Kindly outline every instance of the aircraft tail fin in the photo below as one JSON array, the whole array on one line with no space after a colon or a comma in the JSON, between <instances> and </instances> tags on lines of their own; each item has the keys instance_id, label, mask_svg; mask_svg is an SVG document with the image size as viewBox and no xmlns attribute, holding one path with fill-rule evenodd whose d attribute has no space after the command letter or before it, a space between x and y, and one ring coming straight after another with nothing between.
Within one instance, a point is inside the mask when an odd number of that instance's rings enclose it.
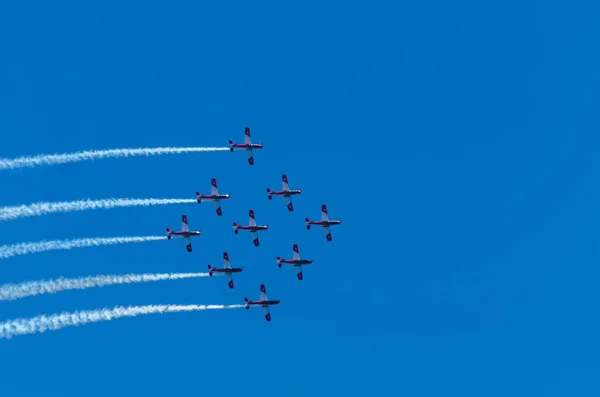
<instances>
[{"instance_id":1,"label":"aircraft tail fin","mask_svg":"<svg viewBox=\"0 0 600 397\"><path fill-rule=\"evenodd\" d=\"M170 233L170 228L167 227L166 229L167 237L168 241L169 239L170 241L172 236L168 233Z\"/></svg>"},{"instance_id":2,"label":"aircraft tail fin","mask_svg":"<svg viewBox=\"0 0 600 397\"><path fill-rule=\"evenodd\" d=\"M200 192L197 191L196 194L198 204L200 204L201 203Z\"/></svg>"}]
</instances>

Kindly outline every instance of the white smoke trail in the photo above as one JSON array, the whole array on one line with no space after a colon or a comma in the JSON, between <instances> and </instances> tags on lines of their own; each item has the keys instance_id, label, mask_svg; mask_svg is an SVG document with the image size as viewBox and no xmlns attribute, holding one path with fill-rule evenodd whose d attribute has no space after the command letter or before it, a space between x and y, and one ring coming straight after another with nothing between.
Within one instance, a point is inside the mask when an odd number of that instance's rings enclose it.
<instances>
[{"instance_id":1,"label":"white smoke trail","mask_svg":"<svg viewBox=\"0 0 600 397\"><path fill-rule=\"evenodd\" d=\"M22 243L6 246L0 246L0 259L6 259L14 256L38 253L51 250L66 250L74 248L120 244L146 242L151 241L166 240L166 236L134 236L130 237L96 238L88 238L69 240L58 240L44 241L29 243Z\"/></svg>"},{"instance_id":2,"label":"white smoke trail","mask_svg":"<svg viewBox=\"0 0 600 397\"><path fill-rule=\"evenodd\" d=\"M64 202L42 202L24 205L5 207L0 207L0 221L10 220L27 217L40 216L52 213L79 211L95 209L109 209L119 207L148 206L178 204L196 203L197 199L158 199L154 198L142 199L136 199L125 198L121 199L112 199L90 200L92 199Z\"/></svg>"},{"instance_id":3,"label":"white smoke trail","mask_svg":"<svg viewBox=\"0 0 600 397\"><path fill-rule=\"evenodd\" d=\"M62 277L54 280L43 280L26 282L18 284L7 284L0 286L0 300L15 300L27 297L44 294L54 294L62 291L71 290L79 290L110 285L141 283L168 280L175 280L204 277L209 276L209 273L157 273L155 274L136 274L114 275L102 275L68 279Z\"/></svg>"},{"instance_id":4,"label":"white smoke trail","mask_svg":"<svg viewBox=\"0 0 600 397\"><path fill-rule=\"evenodd\" d=\"M228 147L161 147L157 148L131 148L103 150L85 151L70 153L30 156L25 156L13 159L4 159L0 158L0 170L28 167L33 167L43 165L53 165L99 159L138 156L147 156L169 154L208 152L229 151Z\"/></svg>"},{"instance_id":5,"label":"white smoke trail","mask_svg":"<svg viewBox=\"0 0 600 397\"><path fill-rule=\"evenodd\" d=\"M147 306L130 306L128 307L118 306L114 308L106 308L97 310L68 312L58 314L46 315L42 315L31 318L23 318L11 320L0 323L0 338L9 338L16 336L44 332L48 330L57 330L66 327L83 325L103 321L107 321L123 317L131 317L148 314L198 311L242 308L245 305L149 305Z\"/></svg>"}]
</instances>

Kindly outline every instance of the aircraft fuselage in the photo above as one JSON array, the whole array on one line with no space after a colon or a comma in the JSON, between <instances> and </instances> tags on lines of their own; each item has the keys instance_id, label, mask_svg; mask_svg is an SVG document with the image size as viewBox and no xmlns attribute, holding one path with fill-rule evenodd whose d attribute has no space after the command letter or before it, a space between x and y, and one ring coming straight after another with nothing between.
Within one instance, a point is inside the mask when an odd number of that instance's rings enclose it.
<instances>
[{"instance_id":1,"label":"aircraft fuselage","mask_svg":"<svg viewBox=\"0 0 600 397\"><path fill-rule=\"evenodd\" d=\"M258 306L265 307L273 305L276 305L280 303L280 300L268 300L264 301L250 301L246 302L246 306Z\"/></svg>"},{"instance_id":2,"label":"aircraft fuselage","mask_svg":"<svg viewBox=\"0 0 600 397\"><path fill-rule=\"evenodd\" d=\"M234 144L230 144L230 151L237 150L257 149L261 149L263 148L263 144L256 144L252 143L248 144L242 143L240 144L236 143L232 143Z\"/></svg>"},{"instance_id":3,"label":"aircraft fuselage","mask_svg":"<svg viewBox=\"0 0 600 397\"><path fill-rule=\"evenodd\" d=\"M256 231L267 230L268 228L268 226L260 226L256 225L258 226L237 226L237 229L241 230L252 231Z\"/></svg>"},{"instance_id":4,"label":"aircraft fuselage","mask_svg":"<svg viewBox=\"0 0 600 397\"><path fill-rule=\"evenodd\" d=\"M285 197L289 197L294 195L298 195L302 193L302 190L300 189L293 189L295 190L279 191L271 191L270 194L273 195L277 195Z\"/></svg>"},{"instance_id":5,"label":"aircraft fuselage","mask_svg":"<svg viewBox=\"0 0 600 397\"><path fill-rule=\"evenodd\" d=\"M210 201L219 200L223 200L231 198L229 194L219 194L217 195L202 195L197 198L200 200Z\"/></svg>"},{"instance_id":6,"label":"aircraft fuselage","mask_svg":"<svg viewBox=\"0 0 600 397\"><path fill-rule=\"evenodd\" d=\"M312 264L314 260L308 259L289 260L282 259L280 262L282 263L294 265L305 265Z\"/></svg>"},{"instance_id":7,"label":"aircraft fuselage","mask_svg":"<svg viewBox=\"0 0 600 397\"><path fill-rule=\"evenodd\" d=\"M321 226L330 226L342 224L340 223L343 221L339 220L328 220L326 221L310 221L309 224Z\"/></svg>"},{"instance_id":8,"label":"aircraft fuselage","mask_svg":"<svg viewBox=\"0 0 600 397\"><path fill-rule=\"evenodd\" d=\"M202 235L200 231L189 231L183 232L185 231L176 232L172 231L168 233L168 236L181 237L190 237Z\"/></svg>"},{"instance_id":9,"label":"aircraft fuselage","mask_svg":"<svg viewBox=\"0 0 600 397\"><path fill-rule=\"evenodd\" d=\"M217 268L213 268L209 270L209 273L236 273L241 272L244 270L241 268L223 268L215 269Z\"/></svg>"}]
</instances>

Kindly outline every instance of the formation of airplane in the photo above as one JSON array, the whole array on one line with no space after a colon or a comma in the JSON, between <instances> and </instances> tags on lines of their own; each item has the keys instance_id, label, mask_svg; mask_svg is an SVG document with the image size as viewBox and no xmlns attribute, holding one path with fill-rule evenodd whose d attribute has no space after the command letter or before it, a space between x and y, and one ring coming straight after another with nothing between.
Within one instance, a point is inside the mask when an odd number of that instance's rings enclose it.
<instances>
[{"instance_id":1,"label":"formation of airplane","mask_svg":"<svg viewBox=\"0 0 600 397\"><path fill-rule=\"evenodd\" d=\"M218 187L216 178L211 178L211 194L202 194L197 190L196 199L198 204L212 202L219 217L223 215L221 201L230 199L231 194L220 193ZM294 212L292 197L302 194L302 189L290 189L287 173L281 175L281 190L266 189L268 199L272 200L273 196L282 196L289 212ZM298 280L303 281L303 266L314 263L312 259L304 259L300 256L298 244L294 243L292 247L292 259L286 259L277 255L277 265L279 269L288 264L294 268ZM229 289L234 289L234 273L239 273L243 271L243 267L231 267L229 255L225 250L223 254L223 267L215 267L208 263L208 274L211 278L216 275L225 275ZM243 150L247 155L249 165L254 166L254 150L263 149L263 144L252 143L250 129L246 126L243 143L235 143L229 139L229 151ZM321 221L315 221L305 218L305 224L308 231L313 226L323 227L327 242L332 242L331 227L341 224L341 220L329 220L326 204L321 205ZM244 298L245 308L249 309L254 306L261 307L264 312L264 316L267 322L271 321L270 307L279 304L280 300L268 300L265 284L260 284L260 299L255 301ZM268 229L269 225L258 225L252 208L249 212L249 220L248 225L239 225L233 221L234 234L239 234L239 230L250 232L255 247L261 246L257 233ZM168 228L166 229L167 237L170 241L174 236L183 238L188 252L192 252L191 238L203 234L199 231L193 231L189 229L187 215L182 215L182 224L181 231L174 231Z\"/></svg>"},{"instance_id":2,"label":"formation of airplane","mask_svg":"<svg viewBox=\"0 0 600 397\"><path fill-rule=\"evenodd\" d=\"M189 229L187 216L182 214L182 231L173 231L166 227L167 238L169 241L173 237L179 237L183 238L186 245L187 252L192 252L192 246L191 242L190 237L198 236L202 235L200 231L190 231Z\"/></svg>"},{"instance_id":3,"label":"formation of airplane","mask_svg":"<svg viewBox=\"0 0 600 397\"><path fill-rule=\"evenodd\" d=\"M234 289L234 283L232 274L235 273L242 272L243 268L231 268L229 257L227 252L223 252L223 268L217 268L213 267L208 263L209 276L213 276L214 273L219 274L223 274L227 279L229 288Z\"/></svg>"},{"instance_id":4,"label":"formation of airplane","mask_svg":"<svg viewBox=\"0 0 600 397\"><path fill-rule=\"evenodd\" d=\"M250 166L254 165L253 153L253 149L263 149L263 144L257 144L251 142L251 137L250 128L246 127L245 128L244 143L234 143L231 139L229 140L230 150L232 152L235 150L245 150L248 158L248 162Z\"/></svg>"},{"instance_id":5,"label":"formation of airplane","mask_svg":"<svg viewBox=\"0 0 600 397\"><path fill-rule=\"evenodd\" d=\"M327 241L331 242L332 238L330 228L330 226L333 226L341 224L341 220L330 220L328 216L327 207L323 203L321 211L321 221L312 221L308 218L305 217L306 227L309 231L312 225L321 226L325 232Z\"/></svg>"},{"instance_id":6,"label":"formation of airplane","mask_svg":"<svg viewBox=\"0 0 600 397\"><path fill-rule=\"evenodd\" d=\"M249 212L249 225L238 225L235 221L233 224L234 233L237 234L239 233L239 230L249 231L253 239L254 245L258 247L259 245L258 231L263 231L268 229L268 225L257 225L255 218L254 210L250 209Z\"/></svg>"},{"instance_id":7,"label":"formation of airplane","mask_svg":"<svg viewBox=\"0 0 600 397\"><path fill-rule=\"evenodd\" d=\"M205 202L213 202L214 206L215 206L217 215L220 216L222 215L222 211L220 201L225 200L230 198L231 194L220 194L218 190L217 182L215 178L211 178L211 195L201 195L198 191L196 194L198 204Z\"/></svg>"},{"instance_id":8,"label":"formation of airplane","mask_svg":"<svg viewBox=\"0 0 600 397\"><path fill-rule=\"evenodd\" d=\"M281 269L283 264L290 264L295 268L297 275L298 280L303 280L302 265L312 264L314 260L308 259L301 259L300 256L298 246L297 244L293 244L293 258L289 260L277 256L277 265Z\"/></svg>"},{"instance_id":9,"label":"formation of airplane","mask_svg":"<svg viewBox=\"0 0 600 397\"><path fill-rule=\"evenodd\" d=\"M289 188L288 179L286 174L282 174L282 189L279 191L273 191L267 187L268 199L271 200L273 195L279 196L283 197L289 211L292 212L293 210L293 206L291 196L298 195L302 193L302 189L295 189L293 190Z\"/></svg>"},{"instance_id":10,"label":"formation of airplane","mask_svg":"<svg viewBox=\"0 0 600 397\"><path fill-rule=\"evenodd\" d=\"M270 306L279 304L281 300L268 300L265 284L260 284L260 299L257 301L251 301L247 299L249 298L244 298L245 306L247 310L252 306L260 306L263 310L265 314L265 318L267 322L271 321L270 309L269 308Z\"/></svg>"}]
</instances>

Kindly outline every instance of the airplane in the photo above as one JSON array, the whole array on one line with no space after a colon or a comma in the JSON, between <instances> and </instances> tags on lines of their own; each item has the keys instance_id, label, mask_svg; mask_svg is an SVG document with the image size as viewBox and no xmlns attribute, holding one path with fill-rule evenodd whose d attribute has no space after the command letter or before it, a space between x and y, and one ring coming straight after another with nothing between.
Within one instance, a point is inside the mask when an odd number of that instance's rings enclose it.
<instances>
[{"instance_id":1,"label":"airplane","mask_svg":"<svg viewBox=\"0 0 600 397\"><path fill-rule=\"evenodd\" d=\"M260 288L260 301L251 301L247 299L249 298L244 298L245 303L247 311L251 306L258 306L262 307L262 308L265 313L265 318L267 322L271 322L271 318L269 306L279 304L281 300L268 300L265 285L261 283Z\"/></svg>"},{"instance_id":2,"label":"airplane","mask_svg":"<svg viewBox=\"0 0 600 397\"><path fill-rule=\"evenodd\" d=\"M312 264L314 260L308 259L300 259L299 249L297 244L293 244L293 259L287 260L283 258L277 257L277 264L279 268L282 268L282 264L289 264L293 265L296 270L298 280L303 280L302 265Z\"/></svg>"},{"instance_id":3,"label":"airplane","mask_svg":"<svg viewBox=\"0 0 600 397\"><path fill-rule=\"evenodd\" d=\"M201 195L198 191L196 194L198 205L202 202L207 202L212 201L216 208L217 215L220 216L222 215L222 211L220 203L221 200L229 199L231 194L219 194L216 179L212 177L211 182L211 195Z\"/></svg>"},{"instance_id":4,"label":"airplane","mask_svg":"<svg viewBox=\"0 0 600 397\"><path fill-rule=\"evenodd\" d=\"M182 215L182 230L178 232L172 231L167 227L166 230L168 240L171 240L172 237L183 237L188 252L192 252L192 247L190 237L202 235L200 231L190 231L189 229L187 217L186 215Z\"/></svg>"},{"instance_id":5,"label":"airplane","mask_svg":"<svg viewBox=\"0 0 600 397\"><path fill-rule=\"evenodd\" d=\"M224 274L228 281L229 288L234 289L234 284L232 274L233 273L243 272L243 268L231 268L228 253L224 251L223 256L224 259L223 264L223 268L218 268L212 267L209 263L208 268L209 272L209 276L213 277L213 273L218 273Z\"/></svg>"},{"instance_id":6,"label":"airplane","mask_svg":"<svg viewBox=\"0 0 600 397\"><path fill-rule=\"evenodd\" d=\"M312 221L308 218L305 218L306 228L310 231L311 225L322 226L326 234L327 241L331 242L332 238L330 230L330 226L338 225L343 222L340 220L329 220L327 209L325 204L323 203L321 213L321 221Z\"/></svg>"},{"instance_id":7,"label":"airplane","mask_svg":"<svg viewBox=\"0 0 600 397\"><path fill-rule=\"evenodd\" d=\"M230 150L232 152L235 150L245 150L248 157L248 162L250 166L254 166L253 154L252 149L262 149L264 144L256 144L251 142L250 128L246 127L245 128L244 143L234 143L231 139L229 140Z\"/></svg>"},{"instance_id":8,"label":"airplane","mask_svg":"<svg viewBox=\"0 0 600 397\"><path fill-rule=\"evenodd\" d=\"M289 188L287 176L286 174L282 174L282 191L273 191L267 187L268 199L271 200L273 195L279 195L283 197L287 205L289 212L293 211L293 205L291 199L291 195L298 195L302 193L302 189L296 189L292 190Z\"/></svg>"},{"instance_id":9,"label":"airplane","mask_svg":"<svg viewBox=\"0 0 600 397\"><path fill-rule=\"evenodd\" d=\"M239 230L243 230L250 231L252 237L254 242L254 245L258 247L259 245L258 233L256 232L269 229L267 225L261 226L257 225L255 218L254 211L251 209L249 212L249 225L247 226L239 225L235 222L233 222L234 233L237 234L239 233Z\"/></svg>"}]
</instances>

